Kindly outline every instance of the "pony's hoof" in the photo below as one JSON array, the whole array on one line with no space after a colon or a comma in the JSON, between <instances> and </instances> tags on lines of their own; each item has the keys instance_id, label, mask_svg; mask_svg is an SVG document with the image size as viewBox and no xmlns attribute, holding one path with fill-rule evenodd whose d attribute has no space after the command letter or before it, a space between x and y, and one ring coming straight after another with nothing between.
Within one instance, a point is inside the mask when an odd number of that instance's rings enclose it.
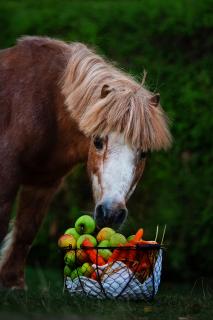
<instances>
[{"instance_id":1,"label":"pony's hoof","mask_svg":"<svg viewBox=\"0 0 213 320\"><path fill-rule=\"evenodd\" d=\"M5 285L0 282L0 291L10 290L11 291L27 291L28 289L28 287L26 285L22 286L23 285L19 286L21 285Z\"/></svg>"},{"instance_id":2,"label":"pony's hoof","mask_svg":"<svg viewBox=\"0 0 213 320\"><path fill-rule=\"evenodd\" d=\"M3 279L0 275L0 290L6 290L17 291L21 290L22 291L26 291L27 289L27 287L25 283L24 279L18 279L11 281L10 279L4 278Z\"/></svg>"},{"instance_id":3,"label":"pony's hoof","mask_svg":"<svg viewBox=\"0 0 213 320\"><path fill-rule=\"evenodd\" d=\"M27 285L21 286L13 285L15 286L10 287L9 289L12 291L27 291L28 289Z\"/></svg>"}]
</instances>

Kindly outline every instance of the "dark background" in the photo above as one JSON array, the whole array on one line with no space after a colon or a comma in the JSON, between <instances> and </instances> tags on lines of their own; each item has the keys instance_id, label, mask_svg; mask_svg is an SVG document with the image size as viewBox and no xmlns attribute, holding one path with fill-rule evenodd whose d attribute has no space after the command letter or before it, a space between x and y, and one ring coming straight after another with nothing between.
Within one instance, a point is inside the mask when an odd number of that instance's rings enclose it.
<instances>
[{"instance_id":1,"label":"dark background","mask_svg":"<svg viewBox=\"0 0 213 320\"><path fill-rule=\"evenodd\" d=\"M12 1L0 1L0 47L4 48L13 45L18 37L25 35L45 35L69 41L81 41L96 47L99 53L105 55L123 69L141 79L144 69L148 71L147 84L152 91L160 92L162 105L172 120L171 130L174 137L174 143L169 152L153 153L149 158L144 175L129 203L129 218L124 230L127 235L131 234L141 226L145 229L146 240L154 238L157 224L161 226L161 232L166 223L167 229L165 240L167 247L164 276L168 278L189 280L193 278L211 277L213 261L212 255L213 241L213 203L212 180L213 174L212 163L213 159L212 142L213 117L212 110L213 93L211 83L213 36L212 30L213 20L211 13L212 1L157 0L137 1L86 1L50 0L42 1L26 0ZM84 165L78 165L68 179L52 204L44 224L35 242L29 258L29 263L59 268L61 259L57 246L57 237L74 222L81 213L94 210L89 182Z\"/></svg>"}]
</instances>

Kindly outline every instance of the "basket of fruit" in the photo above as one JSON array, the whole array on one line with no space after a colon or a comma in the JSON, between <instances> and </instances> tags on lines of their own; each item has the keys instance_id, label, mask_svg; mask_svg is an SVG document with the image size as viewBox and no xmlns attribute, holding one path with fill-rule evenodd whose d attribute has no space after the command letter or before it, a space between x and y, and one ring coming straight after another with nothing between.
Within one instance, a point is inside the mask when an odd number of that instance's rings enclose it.
<instances>
[{"instance_id":1,"label":"basket of fruit","mask_svg":"<svg viewBox=\"0 0 213 320\"><path fill-rule=\"evenodd\" d=\"M71 295L83 295L102 299L106 298L113 299L118 298L122 299L147 300L152 300L156 294L160 283L162 264L162 246L155 241L147 241L143 239L143 228L139 229L135 234L127 238L123 235L108 227L103 228L96 232L96 227L94 219L87 215L85 215L76 220L75 227L67 229L64 235L59 238L58 245L63 251L65 264L64 271L64 279L65 287Z\"/></svg>"}]
</instances>

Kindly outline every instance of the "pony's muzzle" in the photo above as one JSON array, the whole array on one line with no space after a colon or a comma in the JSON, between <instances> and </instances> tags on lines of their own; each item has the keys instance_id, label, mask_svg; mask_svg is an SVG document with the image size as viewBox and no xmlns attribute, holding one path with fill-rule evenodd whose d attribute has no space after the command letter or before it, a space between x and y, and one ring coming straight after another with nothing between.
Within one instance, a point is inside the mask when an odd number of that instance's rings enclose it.
<instances>
[{"instance_id":1,"label":"pony's muzzle","mask_svg":"<svg viewBox=\"0 0 213 320\"><path fill-rule=\"evenodd\" d=\"M123 224L127 217L128 212L127 208L123 205L119 204L117 206L113 205L114 206L107 204L109 203L102 203L98 205L97 205L94 216L97 224L98 228L109 227L113 227L111 228L117 229Z\"/></svg>"}]
</instances>

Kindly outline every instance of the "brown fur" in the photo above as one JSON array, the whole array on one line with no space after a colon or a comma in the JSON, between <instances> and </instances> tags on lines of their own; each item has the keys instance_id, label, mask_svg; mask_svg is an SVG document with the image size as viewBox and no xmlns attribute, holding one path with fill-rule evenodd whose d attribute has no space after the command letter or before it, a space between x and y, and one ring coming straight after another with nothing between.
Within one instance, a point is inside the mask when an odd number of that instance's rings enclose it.
<instances>
[{"instance_id":1,"label":"brown fur","mask_svg":"<svg viewBox=\"0 0 213 320\"><path fill-rule=\"evenodd\" d=\"M23 267L27 253L41 222L39 217L43 215L43 203L49 202L50 193L54 193L55 187L76 163L87 160L89 141L79 130L75 121L70 118L67 110L64 105L64 99L58 84L66 67L68 58L71 53L70 47L63 42L42 38L27 38L18 42L16 46L0 52L0 188L0 241L4 238L7 232L11 206L20 185L22 185L20 206L16 221L18 228L14 234L13 245L1 262L0 273L0 280L4 286L23 286ZM34 214L39 223L33 223L32 218ZM25 191L26 187L32 190L32 194ZM37 195L42 192L43 196L37 199ZM16 262L14 267L14 256ZM13 269L13 277L11 274Z\"/></svg>"},{"instance_id":2,"label":"brown fur","mask_svg":"<svg viewBox=\"0 0 213 320\"><path fill-rule=\"evenodd\" d=\"M18 190L21 185L19 206L10 246L5 252L0 262L0 282L3 286L24 288L24 268L26 257L44 216L47 207L64 176L79 162L87 160L90 141L90 137L96 134L106 135L110 130L124 131L126 138L132 143L145 149L156 149L167 147L170 143L170 135L167 127L166 118L161 108L148 103L152 94L138 84L134 80L117 70L82 44L75 44L69 45L64 42L47 38L26 37L17 42L16 46L0 51L0 242L7 235L10 210ZM108 85L105 92L102 91L104 85Z\"/></svg>"}]
</instances>

